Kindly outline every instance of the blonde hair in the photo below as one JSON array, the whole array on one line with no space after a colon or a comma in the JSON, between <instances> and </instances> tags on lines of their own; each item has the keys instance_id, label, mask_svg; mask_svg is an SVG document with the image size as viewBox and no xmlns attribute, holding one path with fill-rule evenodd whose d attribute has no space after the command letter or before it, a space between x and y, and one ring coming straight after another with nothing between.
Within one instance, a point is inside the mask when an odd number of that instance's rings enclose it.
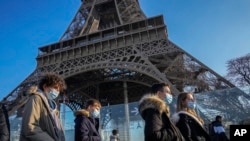
<instances>
[{"instance_id":1,"label":"blonde hair","mask_svg":"<svg viewBox=\"0 0 250 141\"><path fill-rule=\"evenodd\" d=\"M189 94L193 95L192 93L182 92L184 93L180 93L178 96L177 101L177 109L176 107L177 112L182 111L184 111L194 116L203 124L204 124L204 123L203 119L199 116L197 114L195 110L193 109L191 109L183 106L185 105L181 104L187 99L187 95Z\"/></svg>"}]
</instances>

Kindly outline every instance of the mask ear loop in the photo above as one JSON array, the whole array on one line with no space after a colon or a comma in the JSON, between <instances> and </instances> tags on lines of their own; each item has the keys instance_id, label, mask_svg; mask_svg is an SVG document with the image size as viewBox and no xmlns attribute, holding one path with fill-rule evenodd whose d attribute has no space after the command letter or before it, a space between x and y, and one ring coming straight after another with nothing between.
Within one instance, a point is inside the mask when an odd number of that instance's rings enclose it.
<instances>
[{"instance_id":1,"label":"mask ear loop","mask_svg":"<svg viewBox=\"0 0 250 141\"><path fill-rule=\"evenodd\" d=\"M195 102L196 106L195 110L198 116L201 117L200 112L198 109L198 107L199 107L197 102L196 99L195 94L191 94L193 95L194 104Z\"/></svg>"}]
</instances>

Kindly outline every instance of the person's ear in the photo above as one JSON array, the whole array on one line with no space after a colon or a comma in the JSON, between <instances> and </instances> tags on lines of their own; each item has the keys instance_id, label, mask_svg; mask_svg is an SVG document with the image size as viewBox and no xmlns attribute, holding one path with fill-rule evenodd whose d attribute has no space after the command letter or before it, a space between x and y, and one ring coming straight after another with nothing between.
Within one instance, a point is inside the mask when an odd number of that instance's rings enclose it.
<instances>
[{"instance_id":1,"label":"person's ear","mask_svg":"<svg viewBox=\"0 0 250 141\"><path fill-rule=\"evenodd\" d=\"M185 105L185 101L183 99L181 102L181 106L184 106Z\"/></svg>"},{"instance_id":2,"label":"person's ear","mask_svg":"<svg viewBox=\"0 0 250 141\"><path fill-rule=\"evenodd\" d=\"M156 95L159 96L160 96L161 92L162 91L157 91Z\"/></svg>"},{"instance_id":3,"label":"person's ear","mask_svg":"<svg viewBox=\"0 0 250 141\"><path fill-rule=\"evenodd\" d=\"M43 84L42 88L43 86L43 90L45 90L49 87L45 84Z\"/></svg>"},{"instance_id":4,"label":"person's ear","mask_svg":"<svg viewBox=\"0 0 250 141\"><path fill-rule=\"evenodd\" d=\"M87 108L87 110L90 110L92 107L90 104Z\"/></svg>"}]
</instances>

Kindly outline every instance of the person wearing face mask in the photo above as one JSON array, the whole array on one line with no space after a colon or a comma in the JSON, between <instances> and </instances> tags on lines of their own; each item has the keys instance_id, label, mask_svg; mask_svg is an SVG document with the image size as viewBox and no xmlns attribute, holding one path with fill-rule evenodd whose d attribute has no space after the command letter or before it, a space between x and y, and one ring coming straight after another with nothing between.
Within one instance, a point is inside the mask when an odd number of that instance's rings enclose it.
<instances>
[{"instance_id":1,"label":"person wearing face mask","mask_svg":"<svg viewBox=\"0 0 250 141\"><path fill-rule=\"evenodd\" d=\"M172 115L171 119L179 129L184 137L186 141L209 141L211 140L209 136L209 135L204 128L204 122L202 118L198 116L195 110L196 106L196 104L192 93L188 93L184 92L178 95L177 102L177 107L176 111L178 111Z\"/></svg>"},{"instance_id":2,"label":"person wearing face mask","mask_svg":"<svg viewBox=\"0 0 250 141\"><path fill-rule=\"evenodd\" d=\"M74 119L75 125L75 141L101 141L101 137L98 131L99 127L99 123L100 113L101 104L98 100L94 99L91 99L86 102L86 109L82 109L75 112L75 121Z\"/></svg>"},{"instance_id":3,"label":"person wearing face mask","mask_svg":"<svg viewBox=\"0 0 250 141\"><path fill-rule=\"evenodd\" d=\"M53 73L46 73L41 79L38 86L32 86L27 93L29 94L29 98L27 102L24 107L23 113L21 130L20 137L20 141L65 141L64 133L58 114L57 105L54 99L58 97L60 92L66 89L66 85L64 79L58 75Z\"/></svg>"},{"instance_id":4,"label":"person wearing face mask","mask_svg":"<svg viewBox=\"0 0 250 141\"><path fill-rule=\"evenodd\" d=\"M144 140L147 141L184 141L184 139L177 127L171 122L169 118L170 112L169 107L168 105L172 103L173 98L170 90L170 86L168 84L161 83L152 85L151 90L151 94L146 94L148 95L143 96L139 102L139 112L141 116L144 120L145 121L144 132Z\"/></svg>"}]
</instances>

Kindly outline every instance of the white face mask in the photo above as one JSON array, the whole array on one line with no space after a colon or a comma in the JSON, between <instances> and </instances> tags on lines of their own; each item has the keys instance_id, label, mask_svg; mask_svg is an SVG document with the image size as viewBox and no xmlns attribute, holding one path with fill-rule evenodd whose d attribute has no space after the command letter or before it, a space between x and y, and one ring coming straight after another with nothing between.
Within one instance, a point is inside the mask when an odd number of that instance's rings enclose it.
<instances>
[{"instance_id":1,"label":"white face mask","mask_svg":"<svg viewBox=\"0 0 250 141\"><path fill-rule=\"evenodd\" d=\"M167 93L166 94L165 101L167 104L171 104L173 99L173 96L171 94Z\"/></svg>"},{"instance_id":2,"label":"white face mask","mask_svg":"<svg viewBox=\"0 0 250 141\"><path fill-rule=\"evenodd\" d=\"M189 107L187 108L194 109L196 108L196 103L192 101L189 101L187 106Z\"/></svg>"},{"instance_id":3,"label":"white face mask","mask_svg":"<svg viewBox=\"0 0 250 141\"><path fill-rule=\"evenodd\" d=\"M94 118L100 118L100 111L96 109L91 113L91 116Z\"/></svg>"},{"instance_id":4,"label":"white face mask","mask_svg":"<svg viewBox=\"0 0 250 141\"><path fill-rule=\"evenodd\" d=\"M48 99L52 100L58 97L58 96L60 92L56 90L53 88L49 91L48 95Z\"/></svg>"}]
</instances>

